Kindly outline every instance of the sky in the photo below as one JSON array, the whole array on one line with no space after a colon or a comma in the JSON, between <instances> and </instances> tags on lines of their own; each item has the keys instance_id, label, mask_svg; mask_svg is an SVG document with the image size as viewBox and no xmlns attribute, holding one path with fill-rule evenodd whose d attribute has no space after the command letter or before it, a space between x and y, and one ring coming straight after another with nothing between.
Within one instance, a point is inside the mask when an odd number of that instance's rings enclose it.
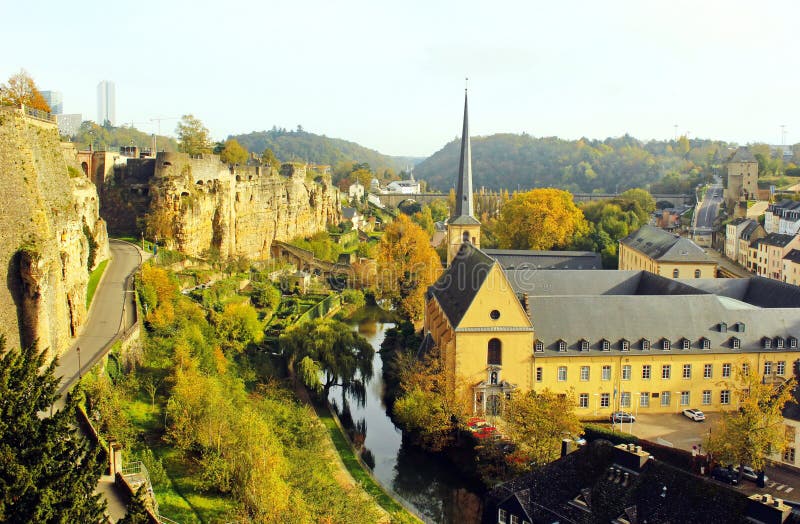
<instances>
[{"instance_id":1,"label":"sky","mask_svg":"<svg viewBox=\"0 0 800 524\"><path fill-rule=\"evenodd\" d=\"M155 118L161 118L161 133L173 135L179 116L191 113L201 119L215 139L279 126L347 139L390 155L429 156L460 135L465 80L468 76L471 136L514 132L571 139L632 135L642 140L674 138L675 134L737 142L781 144L784 124L786 144L800 142L800 72L796 28L800 18L800 1L691 0L649 1L416 1L201 1L145 0L123 4L78 0L72 2L0 0L2 18L20 23L4 23L0 36L0 81L25 68L42 90L62 91L65 113L82 113L84 119L96 120L96 86L102 79L116 82L117 125L129 123L146 132L156 132Z\"/></svg>"}]
</instances>

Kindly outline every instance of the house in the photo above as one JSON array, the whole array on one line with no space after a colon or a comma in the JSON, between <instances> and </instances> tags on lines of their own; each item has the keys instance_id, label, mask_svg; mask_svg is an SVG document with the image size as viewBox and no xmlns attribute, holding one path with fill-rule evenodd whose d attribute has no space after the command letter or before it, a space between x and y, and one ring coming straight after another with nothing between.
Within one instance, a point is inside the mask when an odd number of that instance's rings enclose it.
<instances>
[{"instance_id":1,"label":"house","mask_svg":"<svg viewBox=\"0 0 800 524\"><path fill-rule=\"evenodd\" d=\"M307 272L299 270L293 273L288 272L283 274L281 277L281 288L284 293L288 293L307 294L311 281L311 274Z\"/></svg>"},{"instance_id":2,"label":"house","mask_svg":"<svg viewBox=\"0 0 800 524\"><path fill-rule=\"evenodd\" d=\"M800 237L796 236L776 233L771 233L756 241L755 248L755 260L750 261L755 273L764 277L782 281L783 261L784 257L793 249L800 248Z\"/></svg>"},{"instance_id":3,"label":"house","mask_svg":"<svg viewBox=\"0 0 800 524\"><path fill-rule=\"evenodd\" d=\"M386 192L409 194L419 194L421 191L421 184L413 178L413 169L409 171L409 179L405 180L393 181L388 184L386 188Z\"/></svg>"},{"instance_id":4,"label":"house","mask_svg":"<svg viewBox=\"0 0 800 524\"><path fill-rule=\"evenodd\" d=\"M784 283L785 282L793 285L800 286L800 250L796 249L791 249L783 258L782 278Z\"/></svg>"},{"instance_id":5,"label":"house","mask_svg":"<svg viewBox=\"0 0 800 524\"><path fill-rule=\"evenodd\" d=\"M751 257L750 246L757 240L767 235L764 229L756 220L751 220L743 229L740 234L738 241L737 261L741 266L746 268L751 271L756 272L751 263L755 259Z\"/></svg>"},{"instance_id":6,"label":"house","mask_svg":"<svg viewBox=\"0 0 800 524\"><path fill-rule=\"evenodd\" d=\"M351 222L353 229L359 229L363 227L365 221L364 216L359 213L357 209L350 207L346 207L344 206L341 208L343 220Z\"/></svg>"},{"instance_id":7,"label":"house","mask_svg":"<svg viewBox=\"0 0 800 524\"><path fill-rule=\"evenodd\" d=\"M725 256L730 259L735 261L738 260L739 246L739 238L743 230L751 222L745 218L737 218L726 225L725 246Z\"/></svg>"},{"instance_id":8,"label":"house","mask_svg":"<svg viewBox=\"0 0 800 524\"><path fill-rule=\"evenodd\" d=\"M800 229L800 201L790 200L784 200L771 204L766 208L764 226L767 233L776 233L796 235Z\"/></svg>"},{"instance_id":9,"label":"house","mask_svg":"<svg viewBox=\"0 0 800 524\"><path fill-rule=\"evenodd\" d=\"M754 495L750 497L737 491L709 481L654 458L637 446L622 444L615 446L604 440L597 440L539 469L499 486L488 493L484 500L483 524L551 524L555 522L585 524L604 522L613 524L720 523L757 523L784 524L797 521L788 505L768 495Z\"/></svg>"},{"instance_id":10,"label":"house","mask_svg":"<svg viewBox=\"0 0 800 524\"><path fill-rule=\"evenodd\" d=\"M355 182L349 186L348 191L348 195L351 202L357 202L362 200L365 193L365 189L363 185L358 182Z\"/></svg>"},{"instance_id":11,"label":"house","mask_svg":"<svg viewBox=\"0 0 800 524\"><path fill-rule=\"evenodd\" d=\"M707 255L703 249L689 239L668 232L649 225L645 225L619 241L619 270L646 270L656 274L671 278L715 278L717 263Z\"/></svg>"}]
</instances>

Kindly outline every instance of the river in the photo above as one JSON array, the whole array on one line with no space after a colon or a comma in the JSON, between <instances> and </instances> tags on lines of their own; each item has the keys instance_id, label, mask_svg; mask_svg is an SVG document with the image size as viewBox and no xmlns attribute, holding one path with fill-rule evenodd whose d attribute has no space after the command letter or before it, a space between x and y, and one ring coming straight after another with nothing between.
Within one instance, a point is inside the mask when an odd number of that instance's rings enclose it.
<instances>
[{"instance_id":1,"label":"river","mask_svg":"<svg viewBox=\"0 0 800 524\"><path fill-rule=\"evenodd\" d=\"M357 424L362 421L366 428L364 446L375 456L373 474L384 487L397 494L419 514L431 522L449 524L466 524L480 521L481 500L449 462L441 457L402 442L402 431L396 427L387 414L383 400L382 359L379 351L387 330L393 327L393 323L381 321L379 311L367 309L352 326L367 339L375 350L373 365L373 376L366 386L366 399L363 407L350 398L347 402L353 421ZM340 407L344 406L341 388L334 388L330 394L330 400Z\"/></svg>"}]
</instances>

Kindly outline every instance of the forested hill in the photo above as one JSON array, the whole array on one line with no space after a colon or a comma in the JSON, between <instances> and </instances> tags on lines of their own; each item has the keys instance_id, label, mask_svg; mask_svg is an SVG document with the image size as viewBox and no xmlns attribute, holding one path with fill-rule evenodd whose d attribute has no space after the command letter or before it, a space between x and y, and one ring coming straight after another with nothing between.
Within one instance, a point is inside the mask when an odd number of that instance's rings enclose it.
<instances>
[{"instance_id":1,"label":"forested hill","mask_svg":"<svg viewBox=\"0 0 800 524\"><path fill-rule=\"evenodd\" d=\"M419 161L419 158L407 157L396 157L385 155L352 142L307 132L300 129L293 131L273 128L269 131L253 132L246 134L230 136L251 152L261 153L268 147L282 161L303 161L334 166L342 162L368 163L374 172L381 173L388 169L397 172Z\"/></svg>"},{"instance_id":2,"label":"forested hill","mask_svg":"<svg viewBox=\"0 0 800 524\"><path fill-rule=\"evenodd\" d=\"M621 192L629 188L650 186L653 192L687 192L702 179L713 172L713 167L720 164L728 154L727 143L707 140L688 140L683 137L675 141L644 143L630 136L611 138L601 141L584 139L572 141L551 137L537 138L524 134L497 134L489 136L472 138L472 162L475 188L485 187L493 190L542 187L554 187L576 192ZM445 191L454 186L458 171L460 139L451 142L415 167L414 176L427 182L431 188Z\"/></svg>"}]
</instances>

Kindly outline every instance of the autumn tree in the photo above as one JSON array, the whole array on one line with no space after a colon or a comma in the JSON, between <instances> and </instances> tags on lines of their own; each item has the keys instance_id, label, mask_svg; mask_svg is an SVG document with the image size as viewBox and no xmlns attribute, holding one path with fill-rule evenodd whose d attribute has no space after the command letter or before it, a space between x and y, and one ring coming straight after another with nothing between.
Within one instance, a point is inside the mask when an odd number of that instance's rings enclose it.
<instances>
[{"instance_id":1,"label":"autumn tree","mask_svg":"<svg viewBox=\"0 0 800 524\"><path fill-rule=\"evenodd\" d=\"M225 143L220 155L221 161L228 164L246 164L249 155L247 150L235 139L228 139Z\"/></svg>"},{"instance_id":2,"label":"autumn tree","mask_svg":"<svg viewBox=\"0 0 800 524\"><path fill-rule=\"evenodd\" d=\"M528 249L541 250L565 248L571 244L575 238L585 234L589 229L582 212L575 206L570 192L548 188L546 189L535 189L528 192L516 194L502 206L495 231L501 248L512 249Z\"/></svg>"},{"instance_id":3,"label":"autumn tree","mask_svg":"<svg viewBox=\"0 0 800 524\"><path fill-rule=\"evenodd\" d=\"M49 113L51 109L37 88L33 80L26 71L22 70L18 73L11 76L5 84L0 85L0 105L12 105L16 106L23 105Z\"/></svg>"},{"instance_id":4,"label":"autumn tree","mask_svg":"<svg viewBox=\"0 0 800 524\"><path fill-rule=\"evenodd\" d=\"M193 155L208 153L212 153L213 145L209 131L200 120L191 114L183 115L177 126L176 131L179 141L179 151Z\"/></svg>"},{"instance_id":5,"label":"autumn tree","mask_svg":"<svg viewBox=\"0 0 800 524\"><path fill-rule=\"evenodd\" d=\"M261 156L261 163L264 165L269 165L273 169L279 169L281 164L281 163L278 159L274 153L271 148L266 148L263 152Z\"/></svg>"},{"instance_id":6,"label":"autumn tree","mask_svg":"<svg viewBox=\"0 0 800 524\"><path fill-rule=\"evenodd\" d=\"M565 395L545 389L540 391L532 391L513 395L510 401L506 401L504 412L507 436L517 445L517 453L524 457L526 462L541 465L551 462L559 457L561 440L568 435L576 436L580 434L582 427L575 413L575 399L571 392Z\"/></svg>"},{"instance_id":7,"label":"autumn tree","mask_svg":"<svg viewBox=\"0 0 800 524\"><path fill-rule=\"evenodd\" d=\"M436 281L442 270L440 259L430 244L430 240L426 232L406 215L400 214L397 219L386 227L378 249L377 265L378 269L377 290L379 298L389 300L394 307L398 309L403 316L413 320L421 319L424 308L424 294L427 288Z\"/></svg>"},{"instance_id":8,"label":"autumn tree","mask_svg":"<svg viewBox=\"0 0 800 524\"><path fill-rule=\"evenodd\" d=\"M263 324L259 321L257 311L249 303L243 302L225 304L222 312L214 315L213 322L220 338L223 349L237 353L241 353L250 343L259 343L263 338Z\"/></svg>"},{"instance_id":9,"label":"autumn tree","mask_svg":"<svg viewBox=\"0 0 800 524\"><path fill-rule=\"evenodd\" d=\"M784 405L791 400L795 381L792 379L786 382L775 383L755 372L744 372L743 366L739 364L735 382L726 384L732 391L734 396L738 401L738 409L724 411L721 417L712 427L706 439L706 448L716 461L737 465L749 465L755 470L763 470L770 455L783 453L787 443L782 412ZM741 481L742 472L740 468L739 476Z\"/></svg>"}]
</instances>

